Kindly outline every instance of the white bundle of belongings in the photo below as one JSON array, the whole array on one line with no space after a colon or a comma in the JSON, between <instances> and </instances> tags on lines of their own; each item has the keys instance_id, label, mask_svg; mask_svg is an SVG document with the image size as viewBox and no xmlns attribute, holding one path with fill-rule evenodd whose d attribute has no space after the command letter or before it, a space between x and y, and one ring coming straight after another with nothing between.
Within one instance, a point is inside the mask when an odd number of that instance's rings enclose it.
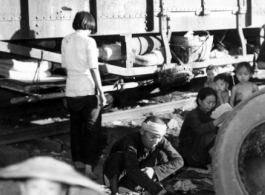
<instances>
[{"instance_id":1,"label":"white bundle of belongings","mask_svg":"<svg viewBox=\"0 0 265 195\"><path fill-rule=\"evenodd\" d=\"M195 190L197 187L197 186L193 184L190 180L185 180L181 181L177 181L173 186L174 191L182 191L186 192L191 190Z\"/></svg>"},{"instance_id":2,"label":"white bundle of belongings","mask_svg":"<svg viewBox=\"0 0 265 195\"><path fill-rule=\"evenodd\" d=\"M218 107L212 112L211 117L211 118L216 119L218 118L223 114L228 111L231 111L233 109L230 105L229 103L224 103L226 104L223 104ZM221 126L221 125L222 124L218 125Z\"/></svg>"},{"instance_id":3,"label":"white bundle of belongings","mask_svg":"<svg viewBox=\"0 0 265 195\"><path fill-rule=\"evenodd\" d=\"M222 114L228 111L231 111L232 109L232 108L229 103L224 103L226 104L223 104L216 108L212 113L211 118L215 119L219 118Z\"/></svg>"},{"instance_id":4,"label":"white bundle of belongings","mask_svg":"<svg viewBox=\"0 0 265 195\"><path fill-rule=\"evenodd\" d=\"M34 79L44 79L51 76L51 74L50 70L52 66L51 62L45 61L40 61L33 59L25 60L5 59L0 59L0 75L10 79L25 81L31 81Z\"/></svg>"}]
</instances>

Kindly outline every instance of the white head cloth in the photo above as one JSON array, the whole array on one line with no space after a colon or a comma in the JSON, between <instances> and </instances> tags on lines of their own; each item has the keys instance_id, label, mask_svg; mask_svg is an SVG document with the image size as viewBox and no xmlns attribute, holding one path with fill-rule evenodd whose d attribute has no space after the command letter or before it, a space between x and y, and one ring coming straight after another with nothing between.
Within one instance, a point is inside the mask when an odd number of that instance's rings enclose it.
<instances>
[{"instance_id":1,"label":"white head cloth","mask_svg":"<svg viewBox=\"0 0 265 195\"><path fill-rule=\"evenodd\" d=\"M161 124L155 123L151 121L146 121L148 122L143 122L141 126L143 130L148 131L155 134L164 135L166 134L167 126L166 124Z\"/></svg>"}]
</instances>

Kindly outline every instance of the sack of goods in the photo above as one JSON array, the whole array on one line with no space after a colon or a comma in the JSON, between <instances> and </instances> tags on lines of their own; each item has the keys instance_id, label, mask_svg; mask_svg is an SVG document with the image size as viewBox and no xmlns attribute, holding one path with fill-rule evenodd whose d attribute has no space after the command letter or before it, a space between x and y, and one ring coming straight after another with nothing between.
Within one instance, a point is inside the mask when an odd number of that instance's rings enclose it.
<instances>
[{"instance_id":1,"label":"sack of goods","mask_svg":"<svg viewBox=\"0 0 265 195\"><path fill-rule=\"evenodd\" d=\"M184 64L196 61L201 61L209 59L211 50L212 48L213 40L213 36L209 34L210 33L206 31L198 32L195 35L194 32L190 31L183 36L179 36L173 35L172 36L170 43L172 50Z\"/></svg>"},{"instance_id":2,"label":"sack of goods","mask_svg":"<svg viewBox=\"0 0 265 195\"><path fill-rule=\"evenodd\" d=\"M187 65L184 65L178 66L176 63L175 66L167 68L164 68L158 72L158 79L160 83L163 88L169 88L183 85L189 82L193 77L192 69L191 67Z\"/></svg>"},{"instance_id":3,"label":"sack of goods","mask_svg":"<svg viewBox=\"0 0 265 195\"><path fill-rule=\"evenodd\" d=\"M27 82L35 80L41 80L51 76L51 74L50 70L52 66L51 62L45 61L40 61L32 59L26 60L3 59L0 59L0 75L6 78L22 81L26 81Z\"/></svg>"},{"instance_id":4,"label":"sack of goods","mask_svg":"<svg viewBox=\"0 0 265 195\"><path fill-rule=\"evenodd\" d=\"M230 105L229 103L224 103L226 104L223 104L218 107L212 112L211 117L211 118L216 119L220 117L220 116L226 112L231 111L233 109Z\"/></svg>"}]
</instances>

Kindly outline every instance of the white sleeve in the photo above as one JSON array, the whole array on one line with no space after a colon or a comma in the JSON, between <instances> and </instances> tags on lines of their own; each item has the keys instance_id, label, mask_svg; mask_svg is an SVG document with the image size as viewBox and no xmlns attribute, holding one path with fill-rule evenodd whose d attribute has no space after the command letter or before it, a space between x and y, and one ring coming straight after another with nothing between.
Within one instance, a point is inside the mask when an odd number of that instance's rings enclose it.
<instances>
[{"instance_id":1,"label":"white sleeve","mask_svg":"<svg viewBox=\"0 0 265 195\"><path fill-rule=\"evenodd\" d=\"M87 46L87 57L89 69L97 69L98 67L98 51L97 47L96 42L94 39L90 38L87 43L88 43Z\"/></svg>"},{"instance_id":2,"label":"white sleeve","mask_svg":"<svg viewBox=\"0 0 265 195\"><path fill-rule=\"evenodd\" d=\"M64 68L66 68L66 64L65 53L65 39L63 39L61 47L61 66Z\"/></svg>"}]
</instances>

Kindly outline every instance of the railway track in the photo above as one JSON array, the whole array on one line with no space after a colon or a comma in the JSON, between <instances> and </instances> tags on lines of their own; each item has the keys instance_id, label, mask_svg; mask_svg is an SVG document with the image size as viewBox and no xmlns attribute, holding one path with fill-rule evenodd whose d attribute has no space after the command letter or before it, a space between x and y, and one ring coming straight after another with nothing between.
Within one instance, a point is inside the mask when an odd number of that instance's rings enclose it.
<instances>
[{"instance_id":1,"label":"railway track","mask_svg":"<svg viewBox=\"0 0 265 195\"><path fill-rule=\"evenodd\" d=\"M46 155L62 160L71 164L70 139L69 135L70 125L70 116L68 110L64 107L62 99L48 100L15 105L8 107L4 107L9 98L3 99L3 95L0 101L0 167L15 163L26 159L33 156ZM106 142L99 145L104 148L101 155L105 156L115 140L122 136L138 129L138 126L142 119L151 114L158 115L168 118L166 113L172 113L176 110L188 110L194 107L195 97L199 88L197 84L202 85L197 81L193 85L168 91L164 91L155 87L136 88L131 91L126 90L121 93L117 92L121 100L116 104L113 105L112 109L102 115L102 125ZM101 174L104 158L99 160L99 164L95 170ZM102 183L100 178L98 183ZM119 121L120 125L115 122ZM9 97L13 97L12 93Z\"/></svg>"},{"instance_id":2,"label":"railway track","mask_svg":"<svg viewBox=\"0 0 265 195\"><path fill-rule=\"evenodd\" d=\"M14 143L21 142L38 138L51 136L59 134L68 133L70 125L69 122L69 114L66 112L62 112L58 111L58 116L54 116L44 115L39 117L32 115L29 116L25 115L22 120L20 116L14 116L11 118L0 118L0 145L12 144ZM176 109L181 108L185 110L188 110L194 107L196 93L187 93L181 100L153 105L137 108L126 110L119 110L114 112L104 113L102 116L102 120L103 124L112 122L116 120L130 120L142 118L151 113L154 114L160 114L165 113L172 112Z\"/></svg>"},{"instance_id":3,"label":"railway track","mask_svg":"<svg viewBox=\"0 0 265 195\"><path fill-rule=\"evenodd\" d=\"M60 101L54 105L42 103L41 108L38 103L28 104L24 106L20 106L4 111L5 114L0 115L0 167L6 166L26 159L33 156L47 155L66 162L70 164L72 163L71 157L69 132L70 126L69 114L66 108L63 107L62 101ZM102 143L99 147L103 147L101 156L95 169L95 172L101 175L105 158L109 151L112 144L120 137L138 129L138 121L150 114L160 115L161 114L172 113L176 110L180 109L188 110L194 107L196 92L183 92L180 99L174 101L162 103L158 103L154 105L149 105L141 107L137 106L135 108L131 109L120 110L114 109L113 112L103 113L102 118L102 124L106 138L106 143ZM116 121L121 121L122 126L116 126L113 122ZM104 184L101 177L95 182L102 184ZM131 126L129 121L135 121L135 125Z\"/></svg>"},{"instance_id":4,"label":"railway track","mask_svg":"<svg viewBox=\"0 0 265 195\"><path fill-rule=\"evenodd\" d=\"M107 113L103 114L103 123L106 123L111 122L115 120L130 120L135 119L142 118L151 113L154 114L161 114L171 112L177 109L181 108L185 110L189 110L195 106L195 99L196 93L191 93L186 95L186 99L183 99L171 102L158 104L149 106L127 110L114 112L115 113Z\"/></svg>"}]
</instances>

